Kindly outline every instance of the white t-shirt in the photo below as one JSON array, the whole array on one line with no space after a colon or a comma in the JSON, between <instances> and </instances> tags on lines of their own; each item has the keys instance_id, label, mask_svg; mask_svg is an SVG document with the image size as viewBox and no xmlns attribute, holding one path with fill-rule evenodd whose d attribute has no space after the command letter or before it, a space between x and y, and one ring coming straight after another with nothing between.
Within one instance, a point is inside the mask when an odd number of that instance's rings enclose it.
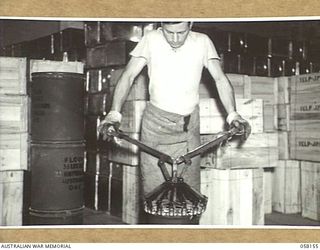
<instances>
[{"instance_id":1,"label":"white t-shirt","mask_svg":"<svg viewBox=\"0 0 320 250\"><path fill-rule=\"evenodd\" d=\"M199 102L199 85L203 68L206 67L209 59L220 59L214 45L207 35L201 33L190 31L184 45L177 49L173 49L166 40L160 28L145 35L130 54L134 57L144 57L147 61L148 69L148 73L150 80L149 86L150 102L157 107L166 111L183 115L187 115L191 113Z\"/></svg>"}]
</instances>

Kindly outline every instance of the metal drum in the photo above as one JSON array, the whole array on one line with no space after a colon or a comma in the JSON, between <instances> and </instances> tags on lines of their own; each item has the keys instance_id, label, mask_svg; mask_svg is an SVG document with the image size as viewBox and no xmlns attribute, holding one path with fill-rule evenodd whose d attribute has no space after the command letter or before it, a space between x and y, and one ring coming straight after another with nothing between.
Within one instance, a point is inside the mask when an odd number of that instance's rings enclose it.
<instances>
[{"instance_id":1,"label":"metal drum","mask_svg":"<svg viewBox=\"0 0 320 250\"><path fill-rule=\"evenodd\" d=\"M83 74L63 72L39 72L37 73L32 73L31 92L31 137L32 141L76 141L84 139L84 111L85 79Z\"/></svg>"},{"instance_id":2,"label":"metal drum","mask_svg":"<svg viewBox=\"0 0 320 250\"><path fill-rule=\"evenodd\" d=\"M84 204L83 190L84 182L84 156L85 146L83 142L73 143L33 143L31 145L31 197L30 208L31 222L35 224L51 224L53 220L59 221L63 224L81 224L78 217L81 216ZM39 218L38 222L34 219ZM59 224L58 222L52 224Z\"/></svg>"}]
</instances>

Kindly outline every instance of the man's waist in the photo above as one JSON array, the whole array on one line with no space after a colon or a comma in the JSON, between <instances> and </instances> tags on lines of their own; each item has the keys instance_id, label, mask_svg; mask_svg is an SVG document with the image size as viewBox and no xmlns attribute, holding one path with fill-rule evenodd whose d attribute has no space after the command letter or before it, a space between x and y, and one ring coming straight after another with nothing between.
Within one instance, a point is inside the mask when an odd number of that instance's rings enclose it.
<instances>
[{"instance_id":1,"label":"man's waist","mask_svg":"<svg viewBox=\"0 0 320 250\"><path fill-rule=\"evenodd\" d=\"M175 115L178 117L183 117L191 115L198 106L199 102L195 102L190 105L190 103L187 104L189 105L180 105L177 103L171 103L173 104L168 103L158 102L155 100L151 99L150 102L154 107L158 108L158 109L170 114Z\"/></svg>"}]
</instances>

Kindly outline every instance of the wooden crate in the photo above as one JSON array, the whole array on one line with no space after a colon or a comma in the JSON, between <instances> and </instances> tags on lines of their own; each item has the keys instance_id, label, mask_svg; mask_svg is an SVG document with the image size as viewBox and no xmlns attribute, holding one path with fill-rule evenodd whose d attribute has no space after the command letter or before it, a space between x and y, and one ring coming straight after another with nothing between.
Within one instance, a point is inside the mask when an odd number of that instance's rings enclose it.
<instances>
[{"instance_id":1,"label":"wooden crate","mask_svg":"<svg viewBox=\"0 0 320 250\"><path fill-rule=\"evenodd\" d=\"M290 87L290 131L291 131L289 139L290 155L290 159L310 161L320 161L320 88L320 76L319 72L314 74L301 75L295 77Z\"/></svg>"},{"instance_id":2,"label":"wooden crate","mask_svg":"<svg viewBox=\"0 0 320 250\"><path fill-rule=\"evenodd\" d=\"M277 89L279 90L275 92L276 96L276 104L290 104L290 92L291 86L294 82L295 81L295 77L279 77L274 79L276 82L278 86Z\"/></svg>"},{"instance_id":3,"label":"wooden crate","mask_svg":"<svg viewBox=\"0 0 320 250\"><path fill-rule=\"evenodd\" d=\"M260 168L273 167L277 166L278 158L278 133L262 133L260 134L251 134L247 140L242 144L240 142L238 138L232 140L224 146L218 148L217 153L217 168L221 169L252 168Z\"/></svg>"},{"instance_id":4,"label":"wooden crate","mask_svg":"<svg viewBox=\"0 0 320 250\"><path fill-rule=\"evenodd\" d=\"M100 176L96 174L91 172L86 172L84 175L84 203L85 207L96 210L98 210L98 176Z\"/></svg>"},{"instance_id":5,"label":"wooden crate","mask_svg":"<svg viewBox=\"0 0 320 250\"><path fill-rule=\"evenodd\" d=\"M263 131L266 132L272 132L277 130L278 114L277 105L273 104L264 104L263 107Z\"/></svg>"},{"instance_id":6,"label":"wooden crate","mask_svg":"<svg viewBox=\"0 0 320 250\"><path fill-rule=\"evenodd\" d=\"M214 81L211 76L208 76L208 72L207 74L203 74L203 78L201 80L199 88L199 93L200 99L205 98L217 98L217 95L215 87L213 85L215 84ZM235 98L244 98L244 87L246 82L249 81L249 77L246 75L228 73L226 75L230 82L233 87L235 95Z\"/></svg>"},{"instance_id":7,"label":"wooden crate","mask_svg":"<svg viewBox=\"0 0 320 250\"><path fill-rule=\"evenodd\" d=\"M28 132L28 118L29 100L28 96L22 95L23 96L17 95L0 95L0 133L11 133Z\"/></svg>"},{"instance_id":8,"label":"wooden crate","mask_svg":"<svg viewBox=\"0 0 320 250\"><path fill-rule=\"evenodd\" d=\"M30 80L31 78L31 73L40 72L68 72L84 74L84 64L81 62L67 62L61 61L41 60L30 60Z\"/></svg>"},{"instance_id":9,"label":"wooden crate","mask_svg":"<svg viewBox=\"0 0 320 250\"><path fill-rule=\"evenodd\" d=\"M298 160L313 161L320 162L320 132L314 131L315 130L310 130L310 132L304 132L292 131L290 134L289 140L290 154L290 159Z\"/></svg>"},{"instance_id":10,"label":"wooden crate","mask_svg":"<svg viewBox=\"0 0 320 250\"><path fill-rule=\"evenodd\" d=\"M295 83L291 87L290 97L291 101L290 106L290 122L291 130L295 131L304 132L309 132L311 131L320 133L320 130L320 74L311 74L309 75L305 75L297 76Z\"/></svg>"},{"instance_id":11,"label":"wooden crate","mask_svg":"<svg viewBox=\"0 0 320 250\"><path fill-rule=\"evenodd\" d=\"M275 131L277 128L277 110L274 104L277 104L278 100L277 101L278 83L275 78L268 77L250 76L248 81L245 82L244 91L244 98L257 99L263 99L263 112L264 132Z\"/></svg>"},{"instance_id":12,"label":"wooden crate","mask_svg":"<svg viewBox=\"0 0 320 250\"><path fill-rule=\"evenodd\" d=\"M9 170L28 170L28 133L13 133L11 134L0 134L0 171Z\"/></svg>"},{"instance_id":13,"label":"wooden crate","mask_svg":"<svg viewBox=\"0 0 320 250\"><path fill-rule=\"evenodd\" d=\"M288 214L297 213L301 213L301 185L300 180L301 176L300 174L301 170L300 165L300 161L284 160L280 160L278 167L275 168L273 183L272 206L273 210L279 212Z\"/></svg>"},{"instance_id":14,"label":"wooden crate","mask_svg":"<svg viewBox=\"0 0 320 250\"><path fill-rule=\"evenodd\" d=\"M86 74L87 74L87 88L86 88L89 93L98 93L102 91L111 93L111 98L113 95L114 89L121 75L124 70L124 65L119 67L111 67L99 69L89 69ZM135 79L128 95L125 101L140 100L149 100L148 82L149 82L146 70L143 70Z\"/></svg>"},{"instance_id":15,"label":"wooden crate","mask_svg":"<svg viewBox=\"0 0 320 250\"><path fill-rule=\"evenodd\" d=\"M88 69L86 72L86 88L87 92L91 93L95 93L103 91L108 91L110 90L110 86L115 86L122 73L125 67L121 66L119 67L111 67L95 69Z\"/></svg>"},{"instance_id":16,"label":"wooden crate","mask_svg":"<svg viewBox=\"0 0 320 250\"><path fill-rule=\"evenodd\" d=\"M217 133L227 129L226 119L227 115L221 103L217 99L209 98L207 99L201 99L199 104L200 108L200 133L203 134ZM236 104L237 110L242 117L248 121L252 129L252 133L263 133L263 110L262 100L242 99L236 99Z\"/></svg>"},{"instance_id":17,"label":"wooden crate","mask_svg":"<svg viewBox=\"0 0 320 250\"><path fill-rule=\"evenodd\" d=\"M115 66L121 66L126 65L129 59L129 52L135 47L136 43L124 41L115 41L113 42L109 42L105 44L96 46L92 48L87 48L87 57L86 66L89 68L97 68Z\"/></svg>"},{"instance_id":18,"label":"wooden crate","mask_svg":"<svg viewBox=\"0 0 320 250\"><path fill-rule=\"evenodd\" d=\"M302 216L308 218L315 220L320 220L320 195L319 197L320 189L320 163L303 161L301 163L301 183L302 205Z\"/></svg>"},{"instance_id":19,"label":"wooden crate","mask_svg":"<svg viewBox=\"0 0 320 250\"><path fill-rule=\"evenodd\" d=\"M0 171L0 205L1 203L0 210L0 226L22 226L23 208L23 171L19 170L20 171Z\"/></svg>"},{"instance_id":20,"label":"wooden crate","mask_svg":"<svg viewBox=\"0 0 320 250\"><path fill-rule=\"evenodd\" d=\"M127 101L147 100L149 100L149 92L148 85L149 83L147 75L143 73L140 73L136 78L131 87L127 97L126 100ZM113 97L114 93L115 86L111 86L110 88L110 92Z\"/></svg>"},{"instance_id":21,"label":"wooden crate","mask_svg":"<svg viewBox=\"0 0 320 250\"><path fill-rule=\"evenodd\" d=\"M265 105L272 105L277 103L276 96L277 91L278 93L278 86L277 82L274 78L268 77L250 76L248 81L245 82L244 91L244 98L253 99L261 99L263 100Z\"/></svg>"},{"instance_id":22,"label":"wooden crate","mask_svg":"<svg viewBox=\"0 0 320 250\"><path fill-rule=\"evenodd\" d=\"M216 162L217 160L216 148L211 148L200 156L200 164L201 168L217 168ZM207 134L205 135L200 135L201 145L211 141L215 139L216 135L212 134Z\"/></svg>"},{"instance_id":23,"label":"wooden crate","mask_svg":"<svg viewBox=\"0 0 320 250\"><path fill-rule=\"evenodd\" d=\"M290 131L290 105L288 104L278 104L276 105L277 113L277 121L276 126L278 131Z\"/></svg>"},{"instance_id":24,"label":"wooden crate","mask_svg":"<svg viewBox=\"0 0 320 250\"><path fill-rule=\"evenodd\" d=\"M273 193L272 195L273 188L274 168L266 168L264 169L263 170L263 183L264 201L264 212L265 214L269 214L272 213L272 201Z\"/></svg>"},{"instance_id":25,"label":"wooden crate","mask_svg":"<svg viewBox=\"0 0 320 250\"><path fill-rule=\"evenodd\" d=\"M86 151L85 158L85 172L91 173L94 174L98 174L109 175L110 170L109 167L109 157L108 152L101 151L89 150L90 151Z\"/></svg>"},{"instance_id":26,"label":"wooden crate","mask_svg":"<svg viewBox=\"0 0 320 250\"><path fill-rule=\"evenodd\" d=\"M15 94L24 95L27 93L26 82L26 58L6 57L0 57L0 94Z\"/></svg>"},{"instance_id":27,"label":"wooden crate","mask_svg":"<svg viewBox=\"0 0 320 250\"><path fill-rule=\"evenodd\" d=\"M290 132L285 131L281 131L279 132L278 133L278 138L279 156L279 160L289 160L290 158L290 144L289 142Z\"/></svg>"},{"instance_id":28,"label":"wooden crate","mask_svg":"<svg viewBox=\"0 0 320 250\"><path fill-rule=\"evenodd\" d=\"M110 149L108 153L108 157L109 161L126 165L135 166L139 165L140 160L138 147L122 139L120 145L113 144L110 148ZM125 133L132 138L139 140L140 138L140 133L127 133L129 132Z\"/></svg>"},{"instance_id":29,"label":"wooden crate","mask_svg":"<svg viewBox=\"0 0 320 250\"><path fill-rule=\"evenodd\" d=\"M238 225L242 226L257 225L264 225L264 213L263 170L259 169L229 170L213 169L201 170L201 192L208 197L207 209L201 217L200 222L201 225Z\"/></svg>"},{"instance_id":30,"label":"wooden crate","mask_svg":"<svg viewBox=\"0 0 320 250\"><path fill-rule=\"evenodd\" d=\"M108 42L117 40L134 41L140 41L143 35L143 27L144 25L136 23L129 25L127 23L107 22L89 22L84 24L85 32L85 43L87 47L91 47L95 46L99 44L103 44Z\"/></svg>"},{"instance_id":31,"label":"wooden crate","mask_svg":"<svg viewBox=\"0 0 320 250\"><path fill-rule=\"evenodd\" d=\"M139 172L138 167L134 166L123 165L123 195L122 212L123 210L122 217L122 221L128 224L138 224L139 220L139 207L140 209L139 202L139 187L140 183Z\"/></svg>"},{"instance_id":32,"label":"wooden crate","mask_svg":"<svg viewBox=\"0 0 320 250\"><path fill-rule=\"evenodd\" d=\"M112 98L109 92L100 92L98 93L88 93L85 98L85 113L88 115L106 115L109 111L111 107L111 104Z\"/></svg>"},{"instance_id":33,"label":"wooden crate","mask_svg":"<svg viewBox=\"0 0 320 250\"><path fill-rule=\"evenodd\" d=\"M132 133L139 133L141 129L141 123L144 110L147 104L147 102L142 100L138 101L126 101L123 106L121 111L122 115L122 119L120 129L125 132Z\"/></svg>"}]
</instances>

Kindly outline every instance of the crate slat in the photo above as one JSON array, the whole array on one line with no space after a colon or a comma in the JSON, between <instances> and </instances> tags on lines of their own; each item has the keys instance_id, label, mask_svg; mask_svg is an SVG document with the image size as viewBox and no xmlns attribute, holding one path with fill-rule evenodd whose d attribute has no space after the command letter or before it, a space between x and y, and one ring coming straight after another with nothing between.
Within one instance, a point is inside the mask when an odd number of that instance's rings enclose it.
<instances>
[{"instance_id":1,"label":"crate slat","mask_svg":"<svg viewBox=\"0 0 320 250\"><path fill-rule=\"evenodd\" d=\"M279 152L278 145L278 133L264 133L260 134L251 134L247 140L242 145L237 138L231 141L225 146L218 148L217 153L217 168L221 169L250 168L258 168L273 167L277 166L278 156Z\"/></svg>"},{"instance_id":2,"label":"crate slat","mask_svg":"<svg viewBox=\"0 0 320 250\"><path fill-rule=\"evenodd\" d=\"M201 171L201 192L208 197L207 209L201 217L200 222L201 225L239 225L243 226L254 225L264 225L263 184L263 169L229 170L210 169Z\"/></svg>"},{"instance_id":3,"label":"crate slat","mask_svg":"<svg viewBox=\"0 0 320 250\"><path fill-rule=\"evenodd\" d=\"M320 189L320 163L311 162L305 161L301 161L301 180L302 202L302 216L308 218L315 220L320 220L320 199L319 195Z\"/></svg>"},{"instance_id":4,"label":"crate slat","mask_svg":"<svg viewBox=\"0 0 320 250\"><path fill-rule=\"evenodd\" d=\"M0 171L9 170L27 170L28 166L28 133L16 133L14 134L0 134Z\"/></svg>"},{"instance_id":5,"label":"crate slat","mask_svg":"<svg viewBox=\"0 0 320 250\"><path fill-rule=\"evenodd\" d=\"M24 95L27 93L26 82L26 58L1 57L0 58L0 94L15 94Z\"/></svg>"},{"instance_id":6,"label":"crate slat","mask_svg":"<svg viewBox=\"0 0 320 250\"><path fill-rule=\"evenodd\" d=\"M22 226L23 197L23 171L0 171L0 205L1 203L0 210L0 225L5 226Z\"/></svg>"},{"instance_id":7,"label":"crate slat","mask_svg":"<svg viewBox=\"0 0 320 250\"><path fill-rule=\"evenodd\" d=\"M280 160L277 168L275 168L273 184L273 195L272 204L273 210L279 212L288 214L297 213L301 213L301 186L300 179L301 177L300 172L301 170L300 165L300 161L284 160Z\"/></svg>"},{"instance_id":8,"label":"crate slat","mask_svg":"<svg viewBox=\"0 0 320 250\"><path fill-rule=\"evenodd\" d=\"M133 166L123 165L123 197L122 212L123 210L122 217L122 221L128 224L138 224L139 220L139 185L140 181L139 180L139 176L138 167Z\"/></svg>"}]
</instances>

